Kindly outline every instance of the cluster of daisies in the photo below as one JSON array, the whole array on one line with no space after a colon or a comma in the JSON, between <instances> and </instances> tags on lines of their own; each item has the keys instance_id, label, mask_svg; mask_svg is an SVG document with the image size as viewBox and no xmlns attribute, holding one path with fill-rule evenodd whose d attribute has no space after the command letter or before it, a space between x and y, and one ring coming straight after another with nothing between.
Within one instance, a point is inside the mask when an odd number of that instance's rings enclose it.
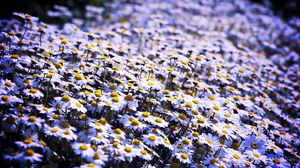
<instances>
[{"instance_id":1,"label":"cluster of daisies","mask_svg":"<svg viewBox=\"0 0 300 168\"><path fill-rule=\"evenodd\" d=\"M14 13L14 18L0 21L1 34L0 39L0 139L1 161L6 165L23 167L60 166L77 167L219 167L299 167L300 128L299 59L299 18L294 18L287 22L273 15L269 9L246 1L233 0L231 1L153 0L126 2L121 1L110 4L109 10L87 5L85 18L72 17L72 12L68 8L57 6L49 13L53 17L70 17L71 22L60 26L43 23L36 17L22 13Z\"/></svg>"}]
</instances>

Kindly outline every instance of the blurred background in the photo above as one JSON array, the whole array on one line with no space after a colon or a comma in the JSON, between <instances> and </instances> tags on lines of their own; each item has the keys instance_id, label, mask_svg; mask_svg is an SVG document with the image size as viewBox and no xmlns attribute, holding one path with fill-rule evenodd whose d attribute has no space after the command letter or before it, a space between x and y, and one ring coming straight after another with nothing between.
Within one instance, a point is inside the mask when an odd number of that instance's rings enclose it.
<instances>
[{"instance_id":1,"label":"blurred background","mask_svg":"<svg viewBox=\"0 0 300 168\"><path fill-rule=\"evenodd\" d=\"M48 22L54 21L47 17L47 11L53 9L53 5L56 4L66 6L75 11L75 15L79 16L85 12L85 5L104 6L108 3L110 3L115 0L0 0L0 18L11 18L12 12L16 12L15 11L28 13L32 15L37 16L42 20ZM285 19L288 19L294 16L300 17L300 0L251 0L252 2L257 3L264 5L270 5L275 14L281 16ZM131 1L133 0L128 0Z\"/></svg>"}]
</instances>

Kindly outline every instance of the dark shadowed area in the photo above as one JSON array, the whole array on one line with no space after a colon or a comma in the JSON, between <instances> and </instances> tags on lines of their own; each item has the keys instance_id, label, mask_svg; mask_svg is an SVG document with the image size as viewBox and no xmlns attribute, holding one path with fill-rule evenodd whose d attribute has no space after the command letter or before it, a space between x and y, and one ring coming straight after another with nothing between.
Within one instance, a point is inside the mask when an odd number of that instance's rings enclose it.
<instances>
[{"instance_id":1,"label":"dark shadowed area","mask_svg":"<svg viewBox=\"0 0 300 168\"><path fill-rule=\"evenodd\" d=\"M76 11L77 15L79 15L85 12L85 5L102 6L109 2L114 0L4 0L0 2L0 18L8 18L11 16L12 12L16 11L28 13L32 15L37 16L42 19L48 19L46 11L51 10L55 4L69 7ZM265 5L270 5L275 14L279 15L286 19L290 18L294 16L300 16L300 1L298 0L250 0L253 2ZM50 18L49 22L53 21ZM131 2L131 0L126 1Z\"/></svg>"}]
</instances>

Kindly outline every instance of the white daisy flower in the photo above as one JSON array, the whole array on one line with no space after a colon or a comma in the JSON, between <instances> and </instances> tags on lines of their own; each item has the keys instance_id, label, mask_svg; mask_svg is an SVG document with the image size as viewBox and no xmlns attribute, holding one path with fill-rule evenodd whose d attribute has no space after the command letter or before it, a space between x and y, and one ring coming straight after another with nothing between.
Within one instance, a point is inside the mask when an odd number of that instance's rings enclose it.
<instances>
[{"instance_id":1,"label":"white daisy flower","mask_svg":"<svg viewBox=\"0 0 300 168\"><path fill-rule=\"evenodd\" d=\"M24 91L25 95L29 96L33 98L42 98L44 96L42 92L36 88L32 88L28 89L25 89Z\"/></svg>"},{"instance_id":2,"label":"white daisy flower","mask_svg":"<svg viewBox=\"0 0 300 168\"><path fill-rule=\"evenodd\" d=\"M79 155L84 158L88 158L93 156L94 155L94 151L91 146L90 144L82 143L74 142L72 145L73 151L74 149L75 154Z\"/></svg>"},{"instance_id":3,"label":"white daisy flower","mask_svg":"<svg viewBox=\"0 0 300 168\"><path fill-rule=\"evenodd\" d=\"M152 147L157 146L163 143L163 139L160 137L159 137L152 133L150 133L146 135L143 135L143 142L147 145L151 146Z\"/></svg>"},{"instance_id":4,"label":"white daisy flower","mask_svg":"<svg viewBox=\"0 0 300 168\"><path fill-rule=\"evenodd\" d=\"M176 158L182 163L187 163L187 164L191 163L190 157L189 154L185 153L175 153Z\"/></svg>"},{"instance_id":5,"label":"white daisy flower","mask_svg":"<svg viewBox=\"0 0 300 168\"><path fill-rule=\"evenodd\" d=\"M37 153L33 150L32 149L28 149L21 153L19 159L26 162L28 161L31 162L40 162L42 161L42 157L43 157L41 154Z\"/></svg>"}]
</instances>

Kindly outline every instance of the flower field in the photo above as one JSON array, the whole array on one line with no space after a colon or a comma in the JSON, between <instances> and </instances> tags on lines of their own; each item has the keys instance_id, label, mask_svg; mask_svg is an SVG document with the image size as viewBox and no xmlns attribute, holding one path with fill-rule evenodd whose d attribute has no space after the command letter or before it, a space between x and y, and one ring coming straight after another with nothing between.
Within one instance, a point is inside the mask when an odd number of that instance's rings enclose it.
<instances>
[{"instance_id":1,"label":"flower field","mask_svg":"<svg viewBox=\"0 0 300 168\"><path fill-rule=\"evenodd\" d=\"M70 21L60 25L45 23L37 17L15 11L13 18L0 20L0 84L0 145L1 163L6 167L116 167L133 168L168 167L172 168L217 167L221 168L232 167L300 167L299 155L300 141L299 137L300 115L300 58L300 18L295 17L285 21L278 16L273 15L269 8L245 1L236 0L228 1L163 0L140 0L132 2L116 1L105 8L86 5L85 17L77 17L71 9L61 6L55 6L53 11L48 11L48 15L55 18L66 17Z\"/></svg>"}]
</instances>

